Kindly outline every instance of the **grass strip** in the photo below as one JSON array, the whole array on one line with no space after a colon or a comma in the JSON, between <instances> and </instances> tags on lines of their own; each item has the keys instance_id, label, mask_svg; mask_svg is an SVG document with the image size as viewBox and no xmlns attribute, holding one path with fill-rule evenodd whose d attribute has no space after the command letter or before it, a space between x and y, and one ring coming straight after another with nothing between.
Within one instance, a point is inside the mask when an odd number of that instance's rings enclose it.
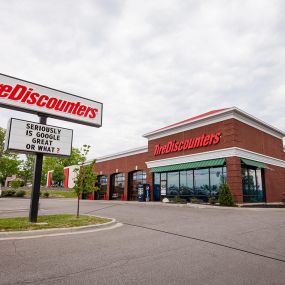
<instances>
[{"instance_id":1,"label":"grass strip","mask_svg":"<svg viewBox=\"0 0 285 285\"><path fill-rule=\"evenodd\" d=\"M93 216L79 216L77 219L76 215L64 214L62 215L46 215L38 217L38 223L48 223L46 224L40 224L30 223L27 217L5 218L0 218L0 232L9 231L23 231L44 229L57 228L63 228L83 226L101 224L106 223L111 221L110 219L97 217Z\"/></svg>"}]
</instances>

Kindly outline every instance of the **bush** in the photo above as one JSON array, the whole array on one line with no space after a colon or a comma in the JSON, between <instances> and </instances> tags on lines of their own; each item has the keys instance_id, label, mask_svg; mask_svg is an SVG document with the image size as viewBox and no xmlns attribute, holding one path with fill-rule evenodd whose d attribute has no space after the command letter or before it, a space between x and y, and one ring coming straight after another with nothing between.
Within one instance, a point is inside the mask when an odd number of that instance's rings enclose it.
<instances>
[{"instance_id":1,"label":"bush","mask_svg":"<svg viewBox=\"0 0 285 285\"><path fill-rule=\"evenodd\" d=\"M15 195L17 197L24 197L26 195L26 191L22 190L18 190Z\"/></svg>"},{"instance_id":2,"label":"bush","mask_svg":"<svg viewBox=\"0 0 285 285\"><path fill-rule=\"evenodd\" d=\"M210 197L208 201L211 205L214 205L218 202L216 198L212 197Z\"/></svg>"},{"instance_id":3,"label":"bush","mask_svg":"<svg viewBox=\"0 0 285 285\"><path fill-rule=\"evenodd\" d=\"M176 203L180 203L180 201L181 201L179 196L175 196L174 199L175 204Z\"/></svg>"},{"instance_id":4,"label":"bush","mask_svg":"<svg viewBox=\"0 0 285 285\"><path fill-rule=\"evenodd\" d=\"M195 204L199 203L199 201L196 197L192 197L191 199L191 203L195 203Z\"/></svg>"},{"instance_id":5,"label":"bush","mask_svg":"<svg viewBox=\"0 0 285 285\"><path fill-rule=\"evenodd\" d=\"M9 190L2 190L2 197L13 197L15 195L16 191L11 189L7 189Z\"/></svg>"},{"instance_id":6,"label":"bush","mask_svg":"<svg viewBox=\"0 0 285 285\"><path fill-rule=\"evenodd\" d=\"M232 194L229 188L228 184L223 184L220 186L219 193L219 204L223 206L233 206L234 204L234 202Z\"/></svg>"},{"instance_id":7,"label":"bush","mask_svg":"<svg viewBox=\"0 0 285 285\"><path fill-rule=\"evenodd\" d=\"M19 189L17 188L21 187L22 181L19 180L15 180L11 182L11 187L14 189Z\"/></svg>"},{"instance_id":8,"label":"bush","mask_svg":"<svg viewBox=\"0 0 285 285\"><path fill-rule=\"evenodd\" d=\"M49 197L49 192L44 192L43 195L46 199L47 198Z\"/></svg>"}]
</instances>

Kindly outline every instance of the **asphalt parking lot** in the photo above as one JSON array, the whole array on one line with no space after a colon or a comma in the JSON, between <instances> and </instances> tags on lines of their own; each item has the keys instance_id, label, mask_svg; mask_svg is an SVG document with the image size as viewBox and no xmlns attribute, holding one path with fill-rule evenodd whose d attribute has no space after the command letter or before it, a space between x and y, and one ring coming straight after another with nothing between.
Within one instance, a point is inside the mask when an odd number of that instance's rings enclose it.
<instances>
[{"instance_id":1,"label":"asphalt parking lot","mask_svg":"<svg viewBox=\"0 0 285 285\"><path fill-rule=\"evenodd\" d=\"M123 225L117 228L99 232L66 236L59 236L14 240L0 240L1 271L0 276L0 284L220 284L285 284L285 209L211 208L196 208L169 206L158 204L133 203L104 201L81 201L81 213L85 213L114 218ZM76 213L76 200L66 199L42 199L40 203L40 214L69 213ZM28 216L29 200L23 199L2 199L0 201L0 216Z\"/></svg>"}]
</instances>

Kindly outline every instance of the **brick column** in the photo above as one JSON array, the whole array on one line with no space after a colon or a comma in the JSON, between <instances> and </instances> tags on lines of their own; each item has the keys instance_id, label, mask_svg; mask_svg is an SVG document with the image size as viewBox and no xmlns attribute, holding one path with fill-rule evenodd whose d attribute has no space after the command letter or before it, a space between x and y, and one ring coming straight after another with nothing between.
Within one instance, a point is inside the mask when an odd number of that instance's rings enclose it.
<instances>
[{"instance_id":1,"label":"brick column","mask_svg":"<svg viewBox=\"0 0 285 285\"><path fill-rule=\"evenodd\" d=\"M146 180L146 184L147 182L150 186L151 194L151 199L149 200L154 201L153 185L153 173L149 171L151 170L149 169L147 169L146 172L147 177Z\"/></svg>"},{"instance_id":2,"label":"brick column","mask_svg":"<svg viewBox=\"0 0 285 285\"><path fill-rule=\"evenodd\" d=\"M106 174L107 178L107 186L106 195L107 195L106 199L109 200L110 200L110 190L111 176L109 173L107 176Z\"/></svg>"},{"instance_id":3,"label":"brick column","mask_svg":"<svg viewBox=\"0 0 285 285\"><path fill-rule=\"evenodd\" d=\"M242 203L243 201L242 181L241 170L241 162L239 157L230 157L226 159L227 175L227 182L232 193L234 197L235 202L238 203Z\"/></svg>"},{"instance_id":4,"label":"brick column","mask_svg":"<svg viewBox=\"0 0 285 285\"><path fill-rule=\"evenodd\" d=\"M124 200L126 200L127 202L128 198L128 185L129 179L128 181L129 175L128 177L128 172L125 172L124 175L125 175L125 179L124 192Z\"/></svg>"}]
</instances>

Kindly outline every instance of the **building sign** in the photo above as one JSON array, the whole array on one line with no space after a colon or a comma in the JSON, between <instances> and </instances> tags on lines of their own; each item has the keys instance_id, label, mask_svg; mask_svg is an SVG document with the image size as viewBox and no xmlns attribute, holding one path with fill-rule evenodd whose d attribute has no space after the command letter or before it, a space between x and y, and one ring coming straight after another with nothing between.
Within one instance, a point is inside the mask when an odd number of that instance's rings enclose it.
<instances>
[{"instance_id":1,"label":"building sign","mask_svg":"<svg viewBox=\"0 0 285 285\"><path fill-rule=\"evenodd\" d=\"M2 74L0 74L0 106L11 109L37 114L45 114L46 116L92 126L98 127L102 127L102 116L103 104L95 101L77 96L61 91L53 89Z\"/></svg>"},{"instance_id":2,"label":"building sign","mask_svg":"<svg viewBox=\"0 0 285 285\"><path fill-rule=\"evenodd\" d=\"M5 150L16 152L25 153L40 153L48 155L66 156L70 156L72 148L73 131L69 129L62 128L21 120L12 118L9 122L6 134L5 146Z\"/></svg>"},{"instance_id":3,"label":"building sign","mask_svg":"<svg viewBox=\"0 0 285 285\"><path fill-rule=\"evenodd\" d=\"M192 149L214 145L218 144L220 142L221 132L218 132L214 134L204 134L199 137L184 140L180 141L173 140L164 145L160 145L160 144L155 145L154 154L156 156L169 153L186 150Z\"/></svg>"}]
</instances>

